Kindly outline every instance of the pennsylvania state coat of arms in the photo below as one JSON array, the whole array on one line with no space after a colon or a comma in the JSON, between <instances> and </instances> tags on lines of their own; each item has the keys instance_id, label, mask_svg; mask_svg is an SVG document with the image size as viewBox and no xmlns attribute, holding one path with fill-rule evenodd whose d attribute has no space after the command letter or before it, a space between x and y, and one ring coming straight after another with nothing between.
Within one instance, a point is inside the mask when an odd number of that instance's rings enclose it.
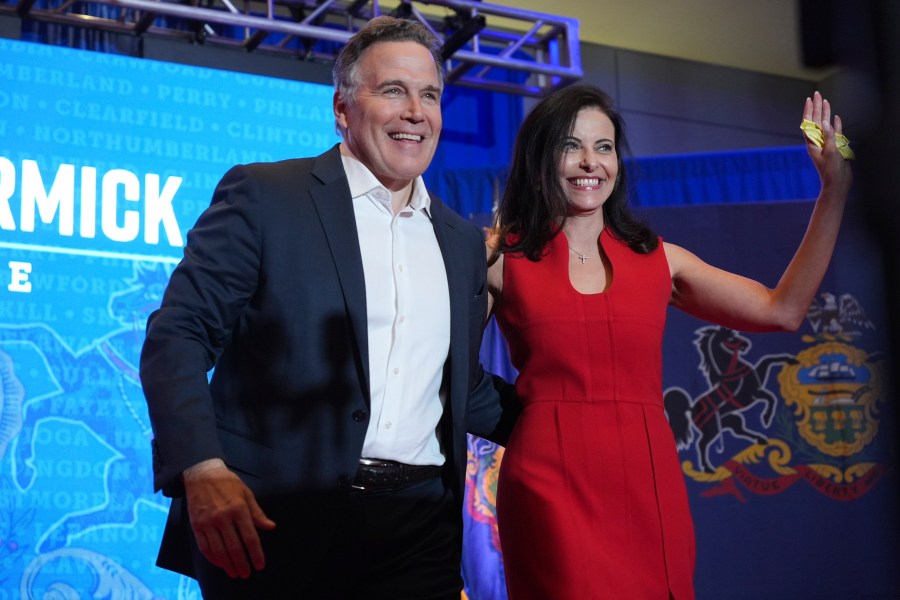
<instances>
[{"instance_id":1,"label":"pennsylvania state coat of arms","mask_svg":"<svg viewBox=\"0 0 900 600\"><path fill-rule=\"evenodd\" d=\"M753 361L747 356L752 344L748 337L725 327L707 326L696 330L693 342L700 355L700 368L708 387L696 395L676 386L664 392L665 409L679 450L695 452L696 459L682 462L683 472L694 481L711 485L702 495L731 494L745 502L745 492L761 495L777 495L801 480L835 500L851 500L861 497L876 484L888 466L878 461L877 442L880 428L884 386L882 354L867 352L857 345L867 330L875 329L857 300L849 294L822 293L811 306L806 316L813 333L801 336L807 347L796 354L770 354ZM725 434L730 435L729 452L727 459L716 461L717 455L726 454ZM747 422L751 415L758 415L759 424Z\"/></svg>"}]
</instances>

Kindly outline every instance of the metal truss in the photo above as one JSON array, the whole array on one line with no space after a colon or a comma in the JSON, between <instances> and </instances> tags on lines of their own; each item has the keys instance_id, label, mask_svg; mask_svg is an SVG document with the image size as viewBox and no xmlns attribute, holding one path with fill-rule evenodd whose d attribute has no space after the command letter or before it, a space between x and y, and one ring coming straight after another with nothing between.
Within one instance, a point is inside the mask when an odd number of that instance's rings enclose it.
<instances>
[{"instance_id":1,"label":"metal truss","mask_svg":"<svg viewBox=\"0 0 900 600\"><path fill-rule=\"evenodd\" d=\"M539 96L582 78L577 20L468 0L400 0L389 5L370 0L0 0L0 13L13 13L26 20L139 36L147 34L186 37L207 45L238 45L251 52L295 54L304 60L332 61L339 48L367 21L381 13L417 19L428 26L441 40L447 75L447 83L529 96Z\"/></svg>"}]
</instances>

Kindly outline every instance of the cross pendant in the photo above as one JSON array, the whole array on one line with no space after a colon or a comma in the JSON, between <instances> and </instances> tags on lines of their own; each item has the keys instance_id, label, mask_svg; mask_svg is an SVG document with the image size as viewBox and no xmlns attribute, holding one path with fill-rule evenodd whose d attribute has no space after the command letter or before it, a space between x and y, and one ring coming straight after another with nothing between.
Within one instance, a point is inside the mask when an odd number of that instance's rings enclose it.
<instances>
[{"instance_id":1,"label":"cross pendant","mask_svg":"<svg viewBox=\"0 0 900 600\"><path fill-rule=\"evenodd\" d=\"M588 258L587 255L582 254L578 254L579 259L580 259L582 264L584 264Z\"/></svg>"}]
</instances>

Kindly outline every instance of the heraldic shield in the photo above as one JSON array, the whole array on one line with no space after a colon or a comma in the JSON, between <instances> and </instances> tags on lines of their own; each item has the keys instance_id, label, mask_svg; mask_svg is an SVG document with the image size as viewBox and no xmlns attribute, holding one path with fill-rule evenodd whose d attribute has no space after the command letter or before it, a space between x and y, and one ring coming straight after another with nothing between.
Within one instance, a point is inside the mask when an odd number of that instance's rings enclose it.
<instances>
[{"instance_id":1,"label":"heraldic shield","mask_svg":"<svg viewBox=\"0 0 900 600\"><path fill-rule=\"evenodd\" d=\"M794 408L797 429L802 438L821 452L831 457L848 457L858 454L876 438L879 426L877 402L882 392L882 379L880 366L871 362L866 352L842 342L828 341L808 348L797 355L797 363L785 367L779 374L778 379L785 403Z\"/></svg>"}]
</instances>

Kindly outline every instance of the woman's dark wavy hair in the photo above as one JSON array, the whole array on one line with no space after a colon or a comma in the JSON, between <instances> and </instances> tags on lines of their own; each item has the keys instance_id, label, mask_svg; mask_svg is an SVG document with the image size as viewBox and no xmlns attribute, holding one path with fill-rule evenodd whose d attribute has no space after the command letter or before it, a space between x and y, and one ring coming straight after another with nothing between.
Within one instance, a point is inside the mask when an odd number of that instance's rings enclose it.
<instances>
[{"instance_id":1,"label":"woman's dark wavy hair","mask_svg":"<svg viewBox=\"0 0 900 600\"><path fill-rule=\"evenodd\" d=\"M609 117L614 127L618 169L618 177L613 191L603 206L604 222L614 235L624 241L636 252L646 254L658 247L658 237L647 225L637 219L629 210L627 178L623 157L631 154L624 133L624 122L614 108L611 97L598 88L587 85L574 85L554 92L535 105L521 125L516 140L511 170L497 213L497 222L501 237L500 251L520 254L534 261L540 260L549 241L559 233L569 211L569 201L560 180L559 168L566 138L571 135L578 112L586 108L596 108Z\"/></svg>"}]
</instances>

